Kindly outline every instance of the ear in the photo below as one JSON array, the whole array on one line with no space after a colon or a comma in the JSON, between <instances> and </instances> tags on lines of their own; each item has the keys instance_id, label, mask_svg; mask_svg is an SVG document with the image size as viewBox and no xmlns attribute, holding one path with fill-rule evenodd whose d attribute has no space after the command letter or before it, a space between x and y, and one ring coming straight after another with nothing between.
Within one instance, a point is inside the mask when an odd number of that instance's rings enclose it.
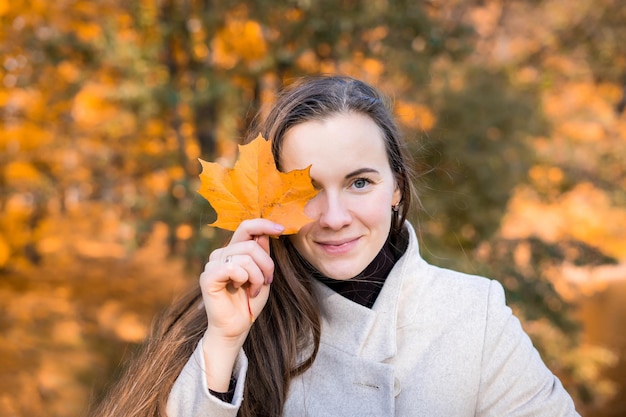
<instances>
[{"instance_id":1,"label":"ear","mask_svg":"<svg viewBox=\"0 0 626 417\"><path fill-rule=\"evenodd\" d=\"M399 186L397 182L396 182L394 191L392 197L392 206L397 206L402 200L402 193Z\"/></svg>"}]
</instances>

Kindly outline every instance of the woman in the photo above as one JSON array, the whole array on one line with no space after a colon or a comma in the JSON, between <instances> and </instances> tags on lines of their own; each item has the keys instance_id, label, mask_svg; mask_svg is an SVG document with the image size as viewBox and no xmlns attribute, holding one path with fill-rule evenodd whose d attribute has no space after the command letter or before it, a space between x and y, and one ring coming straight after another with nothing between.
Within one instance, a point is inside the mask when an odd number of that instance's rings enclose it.
<instances>
[{"instance_id":1,"label":"woman","mask_svg":"<svg viewBox=\"0 0 626 417\"><path fill-rule=\"evenodd\" d=\"M200 288L177 306L148 346L145 353L113 395L119 411L104 411L100 415L143 415L204 416L578 416L559 380L547 369L505 302L502 286L495 281L430 266L420 256L414 228L405 220L412 198L410 171L396 125L383 98L371 86L347 77L317 77L296 84L282 93L265 120L251 132L271 139L276 166L283 171L311 167L312 182L319 192L307 205L304 212L313 220L293 236L280 236L283 227L261 218L242 222L227 246L213 252L200 279ZM248 308L248 294L255 321L251 323Z\"/></svg>"}]
</instances>

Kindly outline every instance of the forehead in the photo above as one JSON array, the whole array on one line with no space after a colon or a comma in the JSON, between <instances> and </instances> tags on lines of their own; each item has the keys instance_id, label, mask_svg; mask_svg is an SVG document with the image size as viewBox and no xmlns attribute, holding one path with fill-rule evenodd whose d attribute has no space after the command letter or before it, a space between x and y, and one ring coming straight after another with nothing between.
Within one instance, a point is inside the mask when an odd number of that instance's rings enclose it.
<instances>
[{"instance_id":1,"label":"forehead","mask_svg":"<svg viewBox=\"0 0 626 417\"><path fill-rule=\"evenodd\" d=\"M345 169L373 165L372 168L381 168L389 165L387 155L384 136L379 126L368 116L358 113L341 113L319 120L313 120L301 123L290 128L284 136L280 154L280 164L282 169L286 171L304 168L313 164L312 173L319 168L325 169L347 167Z\"/></svg>"}]
</instances>

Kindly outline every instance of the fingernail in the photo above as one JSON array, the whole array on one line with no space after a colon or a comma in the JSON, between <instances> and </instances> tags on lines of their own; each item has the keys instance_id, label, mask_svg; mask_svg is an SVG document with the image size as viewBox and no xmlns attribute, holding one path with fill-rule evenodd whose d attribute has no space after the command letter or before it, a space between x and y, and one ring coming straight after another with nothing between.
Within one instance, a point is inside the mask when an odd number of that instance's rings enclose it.
<instances>
[{"instance_id":1,"label":"fingernail","mask_svg":"<svg viewBox=\"0 0 626 417\"><path fill-rule=\"evenodd\" d=\"M257 297L260 293L261 291L260 287L254 294L253 298Z\"/></svg>"},{"instance_id":2,"label":"fingernail","mask_svg":"<svg viewBox=\"0 0 626 417\"><path fill-rule=\"evenodd\" d=\"M268 284L268 285L272 283L273 281L273 275L270 275L270 276L266 278L266 284Z\"/></svg>"},{"instance_id":3,"label":"fingernail","mask_svg":"<svg viewBox=\"0 0 626 417\"><path fill-rule=\"evenodd\" d=\"M274 224L273 227L277 232L281 232L285 230L284 226L283 226L279 224Z\"/></svg>"}]
</instances>

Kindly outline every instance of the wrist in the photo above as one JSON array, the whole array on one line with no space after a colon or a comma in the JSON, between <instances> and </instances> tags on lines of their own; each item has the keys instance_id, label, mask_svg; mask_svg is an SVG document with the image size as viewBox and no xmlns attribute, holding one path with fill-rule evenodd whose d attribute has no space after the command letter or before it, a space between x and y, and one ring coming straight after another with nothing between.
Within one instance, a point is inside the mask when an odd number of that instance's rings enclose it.
<instances>
[{"instance_id":1,"label":"wrist","mask_svg":"<svg viewBox=\"0 0 626 417\"><path fill-rule=\"evenodd\" d=\"M231 377L228 391L224 392L218 392L213 390L209 388L209 390L210 394L224 402L230 403L232 401L234 394L235 389L236 381L235 377Z\"/></svg>"},{"instance_id":2,"label":"wrist","mask_svg":"<svg viewBox=\"0 0 626 417\"><path fill-rule=\"evenodd\" d=\"M230 384L235 364L239 353L243 345L244 338L226 338L215 336L208 329L202 341L202 349L204 358L206 379L208 388L213 391L220 392L227 392Z\"/></svg>"}]
</instances>

